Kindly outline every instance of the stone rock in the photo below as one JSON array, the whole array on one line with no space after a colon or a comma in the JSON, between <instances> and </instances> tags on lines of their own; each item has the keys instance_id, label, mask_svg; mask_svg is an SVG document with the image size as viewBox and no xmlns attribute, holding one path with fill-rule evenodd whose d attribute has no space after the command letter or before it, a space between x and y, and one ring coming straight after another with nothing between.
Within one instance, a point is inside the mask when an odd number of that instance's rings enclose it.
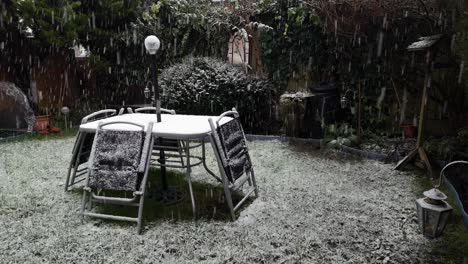
<instances>
[{"instance_id":1,"label":"stone rock","mask_svg":"<svg viewBox=\"0 0 468 264\"><path fill-rule=\"evenodd\" d=\"M25 94L15 84L8 82L0 82L0 129L11 130L23 130L32 131L35 119L33 110L32 109Z\"/></svg>"}]
</instances>

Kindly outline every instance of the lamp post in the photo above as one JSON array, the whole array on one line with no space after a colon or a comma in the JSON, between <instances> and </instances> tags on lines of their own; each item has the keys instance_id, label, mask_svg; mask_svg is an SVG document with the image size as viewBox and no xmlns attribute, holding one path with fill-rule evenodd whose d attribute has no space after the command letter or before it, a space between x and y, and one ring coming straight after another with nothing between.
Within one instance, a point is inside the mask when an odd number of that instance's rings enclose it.
<instances>
[{"instance_id":1,"label":"lamp post","mask_svg":"<svg viewBox=\"0 0 468 264\"><path fill-rule=\"evenodd\" d=\"M61 108L61 112L64 116L65 128L67 132L68 130L68 128L67 117L70 111L70 109L66 106L65 106Z\"/></svg>"},{"instance_id":2,"label":"lamp post","mask_svg":"<svg viewBox=\"0 0 468 264\"><path fill-rule=\"evenodd\" d=\"M434 185L433 189L424 192L423 195L426 197L416 200L418 220L419 225L424 236L432 238L439 237L443 232L448 221L450 215L453 209L446 201L447 197L445 194L438 189L441 184L441 180L444 170L449 166L445 166L442 170L440 174L439 183Z\"/></svg>"},{"instance_id":3,"label":"lamp post","mask_svg":"<svg viewBox=\"0 0 468 264\"><path fill-rule=\"evenodd\" d=\"M144 96L148 99L152 91L153 96L151 97L153 106L156 108L156 113L157 123L161 122L161 103L157 77L156 54L160 47L160 41L155 35L150 35L145 38L144 44L147 51L151 57L151 83L152 87L151 92L147 85L144 91ZM161 177L162 187L157 193L155 198L159 201L165 203L173 203L183 200L183 194L179 191L174 188L170 188L168 187L165 163L165 154L163 148L159 148L159 162L161 166ZM163 140L159 137L157 141L157 146L163 146Z\"/></svg>"},{"instance_id":4,"label":"lamp post","mask_svg":"<svg viewBox=\"0 0 468 264\"><path fill-rule=\"evenodd\" d=\"M152 58L151 59L151 77L152 91L153 95L152 100L153 105L156 109L157 123L161 122L161 111L160 109L161 105L160 96L157 77L156 54L160 47L160 40L154 35L150 35L145 38L144 44L146 49ZM163 150L160 150L160 157L159 162L162 166L161 167L161 178L163 187L163 191L168 189L166 176L165 159L165 154ZM149 94L149 90L147 86L144 92L145 96ZM158 145L162 145L162 140L160 137L158 140Z\"/></svg>"}]
</instances>

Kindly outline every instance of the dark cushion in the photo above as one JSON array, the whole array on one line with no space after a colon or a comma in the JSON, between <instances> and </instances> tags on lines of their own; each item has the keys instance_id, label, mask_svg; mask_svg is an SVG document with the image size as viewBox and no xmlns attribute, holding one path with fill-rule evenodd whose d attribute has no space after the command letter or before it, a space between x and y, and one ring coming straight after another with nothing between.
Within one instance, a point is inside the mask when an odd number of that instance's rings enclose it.
<instances>
[{"instance_id":1,"label":"dark cushion","mask_svg":"<svg viewBox=\"0 0 468 264\"><path fill-rule=\"evenodd\" d=\"M85 133L83 134L84 140L82 147L81 154L78 158L79 159L78 164L78 165L86 163L89 159L90 154L93 142L94 141L95 133Z\"/></svg>"},{"instance_id":2,"label":"dark cushion","mask_svg":"<svg viewBox=\"0 0 468 264\"><path fill-rule=\"evenodd\" d=\"M95 141L96 146L90 172L90 177L89 186L95 188L110 190L137 191L139 183L139 177L138 168L140 163L142 147L144 140L144 133L140 131L120 131L100 130Z\"/></svg>"},{"instance_id":3,"label":"dark cushion","mask_svg":"<svg viewBox=\"0 0 468 264\"><path fill-rule=\"evenodd\" d=\"M234 118L234 119L222 125L217 128L221 143L222 150L227 160L227 164L226 173L229 180L233 182L240 177L243 173L251 168L251 163L245 140L244 133L240 122L238 118Z\"/></svg>"}]
</instances>

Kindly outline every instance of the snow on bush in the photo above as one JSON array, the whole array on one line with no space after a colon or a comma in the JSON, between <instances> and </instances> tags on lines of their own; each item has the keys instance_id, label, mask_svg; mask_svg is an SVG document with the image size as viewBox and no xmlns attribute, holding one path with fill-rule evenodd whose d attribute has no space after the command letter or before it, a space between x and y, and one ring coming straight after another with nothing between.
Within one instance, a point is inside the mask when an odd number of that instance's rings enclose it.
<instances>
[{"instance_id":1,"label":"snow on bush","mask_svg":"<svg viewBox=\"0 0 468 264\"><path fill-rule=\"evenodd\" d=\"M205 57L191 57L186 59L182 62L164 70L160 77L160 85L163 90L163 106L170 109L177 109L178 112L183 113L213 115L218 115L223 112L230 110L234 107L240 112L241 116L242 122L247 132L259 132L266 133L271 127L271 123L273 119L275 103L273 98L275 90L272 84L265 78L252 76L246 73L243 69L224 62L218 59Z\"/></svg>"}]
</instances>

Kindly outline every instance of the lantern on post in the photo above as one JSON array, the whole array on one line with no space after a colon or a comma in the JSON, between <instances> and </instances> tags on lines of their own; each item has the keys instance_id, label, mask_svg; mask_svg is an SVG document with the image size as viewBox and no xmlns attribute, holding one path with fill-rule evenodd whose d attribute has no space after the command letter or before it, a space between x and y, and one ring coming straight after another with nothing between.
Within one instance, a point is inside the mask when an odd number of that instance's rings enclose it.
<instances>
[{"instance_id":1,"label":"lantern on post","mask_svg":"<svg viewBox=\"0 0 468 264\"><path fill-rule=\"evenodd\" d=\"M423 195L426 197L416 200L417 213L418 217L418 222L422 232L426 237L433 238L439 237L443 232L453 209L446 201L447 197L445 194L438 189L441 184L441 179L446 166L440 173L439 183L433 187L433 189L424 192Z\"/></svg>"},{"instance_id":2,"label":"lantern on post","mask_svg":"<svg viewBox=\"0 0 468 264\"><path fill-rule=\"evenodd\" d=\"M65 106L61 108L61 112L64 116L65 129L68 131L68 127L67 118L69 114L70 110L67 106Z\"/></svg>"}]
</instances>

